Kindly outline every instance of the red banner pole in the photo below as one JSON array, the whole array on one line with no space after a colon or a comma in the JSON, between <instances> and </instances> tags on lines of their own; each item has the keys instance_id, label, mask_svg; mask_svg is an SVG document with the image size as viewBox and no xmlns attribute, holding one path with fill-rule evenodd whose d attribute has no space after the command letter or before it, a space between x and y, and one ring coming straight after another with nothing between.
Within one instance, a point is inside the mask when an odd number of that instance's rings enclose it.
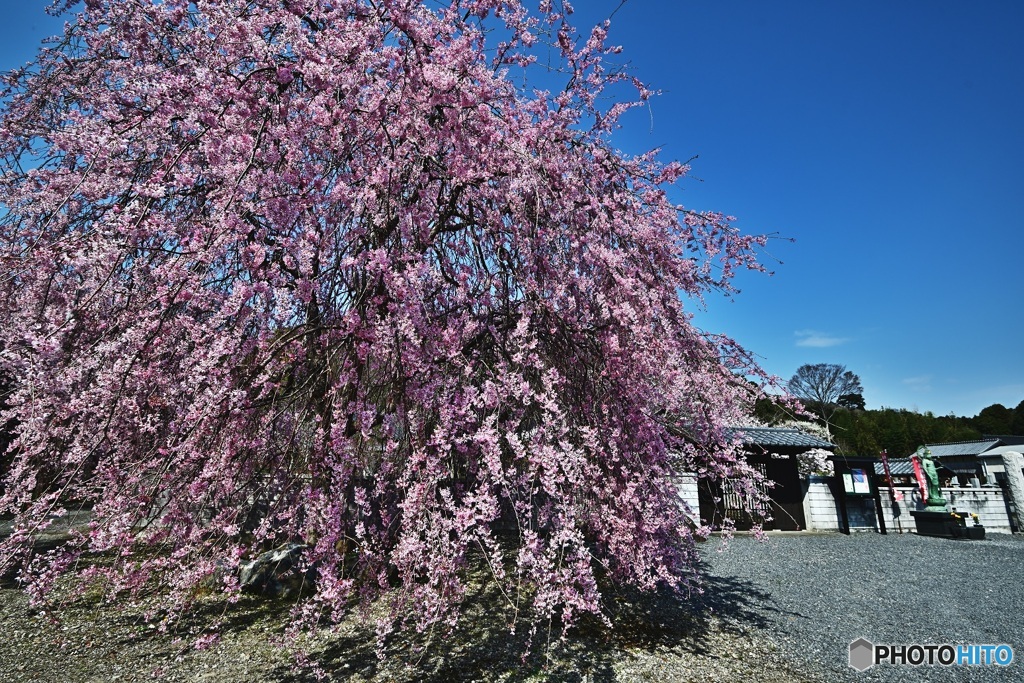
<instances>
[{"instance_id":1,"label":"red banner pole","mask_svg":"<svg viewBox=\"0 0 1024 683\"><path fill-rule=\"evenodd\" d=\"M893 507L893 512L899 533L902 533L901 521L896 508L898 504L892 478L886 449L883 449L880 454L884 472L890 496L890 503Z\"/></svg>"},{"instance_id":2,"label":"red banner pole","mask_svg":"<svg viewBox=\"0 0 1024 683\"><path fill-rule=\"evenodd\" d=\"M925 505L927 505L927 484L922 470L919 456L915 455L910 456L913 465L914 471L921 493L921 498Z\"/></svg>"},{"instance_id":3,"label":"red banner pole","mask_svg":"<svg viewBox=\"0 0 1024 683\"><path fill-rule=\"evenodd\" d=\"M891 499L895 501L895 493L891 475L887 454L887 452L884 448L880 455Z\"/></svg>"}]
</instances>

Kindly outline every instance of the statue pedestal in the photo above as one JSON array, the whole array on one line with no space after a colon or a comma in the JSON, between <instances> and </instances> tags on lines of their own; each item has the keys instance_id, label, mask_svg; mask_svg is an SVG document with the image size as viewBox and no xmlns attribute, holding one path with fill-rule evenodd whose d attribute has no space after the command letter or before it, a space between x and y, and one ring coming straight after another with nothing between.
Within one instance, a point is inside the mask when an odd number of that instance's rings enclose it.
<instances>
[{"instance_id":1,"label":"statue pedestal","mask_svg":"<svg viewBox=\"0 0 1024 683\"><path fill-rule=\"evenodd\" d=\"M956 522L948 511L928 510L913 510L909 512L914 519L918 535L953 538L952 522Z\"/></svg>"},{"instance_id":2,"label":"statue pedestal","mask_svg":"<svg viewBox=\"0 0 1024 683\"><path fill-rule=\"evenodd\" d=\"M914 519L918 535L948 538L959 538L981 540L985 539L985 531L983 526L979 525L967 526L966 519L970 514L961 512L959 518L953 516L949 510L926 510L913 510L909 512Z\"/></svg>"}]
</instances>

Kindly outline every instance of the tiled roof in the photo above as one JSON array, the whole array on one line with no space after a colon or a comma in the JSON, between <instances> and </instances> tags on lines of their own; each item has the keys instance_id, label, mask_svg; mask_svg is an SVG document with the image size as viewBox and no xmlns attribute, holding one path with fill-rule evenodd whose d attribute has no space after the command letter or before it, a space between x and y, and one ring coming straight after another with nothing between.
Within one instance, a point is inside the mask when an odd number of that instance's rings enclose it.
<instances>
[{"instance_id":1,"label":"tiled roof","mask_svg":"<svg viewBox=\"0 0 1024 683\"><path fill-rule=\"evenodd\" d=\"M1024 445L1024 435L1007 435L983 434L983 438L987 440L998 440L1007 445Z\"/></svg>"},{"instance_id":2,"label":"tiled roof","mask_svg":"<svg viewBox=\"0 0 1024 683\"><path fill-rule=\"evenodd\" d=\"M1024 445L1018 444L1010 444L1008 445L998 446L988 450L980 454L980 457L990 458L999 457L1008 452L1024 453Z\"/></svg>"},{"instance_id":3,"label":"tiled roof","mask_svg":"<svg viewBox=\"0 0 1024 683\"><path fill-rule=\"evenodd\" d=\"M729 430L731 436L742 435L743 443L765 447L780 446L811 448L834 449L834 444L796 429L788 428L746 427L737 427Z\"/></svg>"},{"instance_id":4,"label":"tiled roof","mask_svg":"<svg viewBox=\"0 0 1024 683\"><path fill-rule=\"evenodd\" d=\"M978 470L978 464L973 462L953 461L937 461L937 469L945 469L960 474L975 474ZM889 458L889 466L891 475L896 476L912 476L914 473L912 462L910 458ZM884 470L883 465L880 461L875 464L875 472L879 475L884 475Z\"/></svg>"},{"instance_id":5,"label":"tiled roof","mask_svg":"<svg viewBox=\"0 0 1024 683\"><path fill-rule=\"evenodd\" d=\"M934 457L938 458L952 456L974 456L1000 445L1002 442L997 439L991 439L987 440L958 442L937 444L927 444L926 446Z\"/></svg>"},{"instance_id":6,"label":"tiled roof","mask_svg":"<svg viewBox=\"0 0 1024 683\"><path fill-rule=\"evenodd\" d=\"M914 471L910 458L904 459L889 458L889 467L891 475L896 476L914 475ZM880 475L884 475L884 468L882 462L876 462L874 466L876 474Z\"/></svg>"}]
</instances>

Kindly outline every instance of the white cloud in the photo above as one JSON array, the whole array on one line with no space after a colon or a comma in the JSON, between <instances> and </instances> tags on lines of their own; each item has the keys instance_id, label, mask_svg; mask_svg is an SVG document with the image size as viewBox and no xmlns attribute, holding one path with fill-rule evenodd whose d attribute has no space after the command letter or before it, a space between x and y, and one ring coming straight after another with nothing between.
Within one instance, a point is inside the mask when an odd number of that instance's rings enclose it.
<instances>
[{"instance_id":1,"label":"white cloud","mask_svg":"<svg viewBox=\"0 0 1024 683\"><path fill-rule=\"evenodd\" d=\"M902 383L915 391L931 391L931 385L932 375L921 375L919 376L905 378L901 380Z\"/></svg>"},{"instance_id":2,"label":"white cloud","mask_svg":"<svg viewBox=\"0 0 1024 683\"><path fill-rule=\"evenodd\" d=\"M793 333L797 336L796 346L801 347L826 348L840 345L848 341L848 338L834 336L830 334L812 330L800 330Z\"/></svg>"}]
</instances>

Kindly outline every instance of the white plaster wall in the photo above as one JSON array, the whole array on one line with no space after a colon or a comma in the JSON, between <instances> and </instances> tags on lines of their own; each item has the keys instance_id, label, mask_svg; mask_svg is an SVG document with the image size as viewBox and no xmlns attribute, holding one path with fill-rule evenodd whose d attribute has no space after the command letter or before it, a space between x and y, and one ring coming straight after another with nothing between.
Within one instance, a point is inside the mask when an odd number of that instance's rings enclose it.
<instances>
[{"instance_id":1,"label":"white plaster wall","mask_svg":"<svg viewBox=\"0 0 1024 683\"><path fill-rule=\"evenodd\" d=\"M1004 495L999 488L952 487L942 490L951 507L966 514L977 513L987 533L1011 533ZM838 531L842 522L826 478L811 477L804 500L804 509L808 530L823 531ZM881 489L880 494L884 521L888 533L911 533L915 531L915 524L909 510L918 509L919 495L915 486L898 486L894 489L903 494L903 500L897 502L895 510L886 488ZM855 520L851 517L851 531L857 531ZM869 527L859 527L863 529L877 529L877 523Z\"/></svg>"},{"instance_id":2,"label":"white plaster wall","mask_svg":"<svg viewBox=\"0 0 1024 683\"><path fill-rule=\"evenodd\" d=\"M684 474L676 477L677 488L680 497L688 509L688 516L695 524L700 525L700 514L698 494L697 477L693 474Z\"/></svg>"},{"instance_id":3,"label":"white plaster wall","mask_svg":"<svg viewBox=\"0 0 1024 683\"><path fill-rule=\"evenodd\" d=\"M840 527L840 520L836 504L828 484L829 478L824 477L810 476L807 491L804 497L804 512L808 530L817 531L838 531Z\"/></svg>"},{"instance_id":4,"label":"white plaster wall","mask_svg":"<svg viewBox=\"0 0 1024 683\"><path fill-rule=\"evenodd\" d=\"M966 514L977 513L987 533L1011 533L1005 498L1000 488L951 487L943 490L943 494L950 503L950 507ZM803 504L807 529L813 531L840 531L841 519L828 482L830 478L810 476ZM887 488L881 488L880 493L883 516L888 533L915 533L915 523L909 511L919 508L919 492L916 486L895 486L895 491L903 493L903 499L894 508ZM698 516L699 509L696 480L691 474L679 479L680 496L690 505L694 519ZM871 527L862 527L862 530L877 529L877 524ZM852 532L858 530L851 519Z\"/></svg>"},{"instance_id":5,"label":"white plaster wall","mask_svg":"<svg viewBox=\"0 0 1024 683\"><path fill-rule=\"evenodd\" d=\"M981 524L986 527L986 533L1011 533L1003 491L996 488L949 487L943 489L943 495L949 503L950 508L966 514L975 513L979 515ZM880 490L884 518L889 533L907 533L915 531L914 521L909 511L920 508L918 488L910 486L895 486L895 491L903 493L903 500L898 502L894 511L887 487Z\"/></svg>"},{"instance_id":6,"label":"white plaster wall","mask_svg":"<svg viewBox=\"0 0 1024 683\"><path fill-rule=\"evenodd\" d=\"M950 507L958 512L977 513L980 518L980 523L986 527L986 532L999 533L1012 533L1003 491L997 488L951 488L945 492L945 496L950 502Z\"/></svg>"}]
</instances>

